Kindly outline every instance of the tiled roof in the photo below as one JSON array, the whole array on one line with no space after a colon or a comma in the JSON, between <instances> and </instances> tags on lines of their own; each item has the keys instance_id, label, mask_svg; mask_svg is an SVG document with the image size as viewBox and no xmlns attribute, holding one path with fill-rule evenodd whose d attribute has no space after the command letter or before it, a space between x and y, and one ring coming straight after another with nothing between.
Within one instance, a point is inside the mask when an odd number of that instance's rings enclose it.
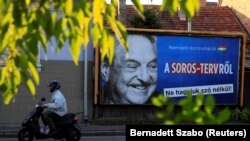
<instances>
[{"instance_id":1,"label":"tiled roof","mask_svg":"<svg viewBox=\"0 0 250 141\"><path fill-rule=\"evenodd\" d=\"M249 33L250 35L250 10L249 5L250 7L250 1L248 0L224 0L220 2L221 6L227 6L231 7L236 14L237 16L245 27Z\"/></svg>"},{"instance_id":2,"label":"tiled roof","mask_svg":"<svg viewBox=\"0 0 250 141\"><path fill-rule=\"evenodd\" d=\"M218 7L217 6L213 7L201 7L199 13L198 13L193 17L192 22L192 31L214 31L219 32L217 31L230 32L241 32L246 33L246 32L230 8L226 6L222 7ZM162 24L162 29L173 30L187 30L187 21L180 20L180 19L176 13L172 18L168 12L164 12L159 14L160 21ZM137 13L134 9L132 5L127 5L126 8L126 17L130 17L128 18L127 19L127 23L125 23L127 27L133 27L128 23L129 19L133 14ZM143 5L146 7L144 8L149 7L156 11L157 13L159 10L159 6L157 5L153 5L149 6Z\"/></svg>"}]
</instances>

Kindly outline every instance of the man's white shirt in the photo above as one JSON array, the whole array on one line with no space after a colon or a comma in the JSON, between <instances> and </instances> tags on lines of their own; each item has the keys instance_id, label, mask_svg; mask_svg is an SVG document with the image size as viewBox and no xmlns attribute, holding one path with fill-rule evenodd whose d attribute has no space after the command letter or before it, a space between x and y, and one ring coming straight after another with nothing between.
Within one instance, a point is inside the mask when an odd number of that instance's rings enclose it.
<instances>
[{"instance_id":1,"label":"man's white shirt","mask_svg":"<svg viewBox=\"0 0 250 141\"><path fill-rule=\"evenodd\" d=\"M61 116L64 116L67 112L67 105L66 100L62 93L58 90L57 90L52 93L51 102L44 105L46 106L48 110L52 111Z\"/></svg>"}]
</instances>

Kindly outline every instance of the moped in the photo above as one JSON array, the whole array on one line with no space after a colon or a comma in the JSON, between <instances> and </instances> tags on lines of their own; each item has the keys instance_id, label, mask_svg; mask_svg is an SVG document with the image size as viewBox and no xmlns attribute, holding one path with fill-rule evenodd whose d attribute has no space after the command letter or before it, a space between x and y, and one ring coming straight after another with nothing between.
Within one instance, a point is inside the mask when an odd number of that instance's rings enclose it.
<instances>
[{"instance_id":1,"label":"moped","mask_svg":"<svg viewBox=\"0 0 250 141\"><path fill-rule=\"evenodd\" d=\"M39 120L45 108L42 103L47 100L43 97L40 102L36 105L35 109L32 110L23 121L21 125L23 127L19 130L18 135L18 141L32 141L34 138L39 139L45 139L52 138L56 140L77 141L79 141L81 137L80 128L78 121L77 113L68 113L61 118L61 120L55 122L55 126L56 126L58 133L53 136L48 136L49 128L45 126L40 124Z\"/></svg>"}]
</instances>

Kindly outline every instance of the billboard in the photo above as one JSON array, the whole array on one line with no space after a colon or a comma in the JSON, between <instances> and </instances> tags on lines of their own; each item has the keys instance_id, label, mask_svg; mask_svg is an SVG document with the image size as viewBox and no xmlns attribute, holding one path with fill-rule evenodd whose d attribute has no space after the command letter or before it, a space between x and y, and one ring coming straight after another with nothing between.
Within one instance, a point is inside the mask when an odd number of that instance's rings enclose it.
<instances>
[{"instance_id":1,"label":"billboard","mask_svg":"<svg viewBox=\"0 0 250 141\"><path fill-rule=\"evenodd\" d=\"M232 34L212 33L202 32L204 33L182 31L142 30L138 30L130 29L128 33L129 51L125 52L117 41L116 46L115 56L112 66L100 60L99 79L100 104L150 104L150 97L161 94L172 99L177 102L186 95L186 90L191 91L194 97L199 93L206 95L214 95L217 105L238 105L242 91L242 82L244 72L243 65L244 59L243 55L244 51L243 46L244 35L239 33Z\"/></svg>"}]
</instances>

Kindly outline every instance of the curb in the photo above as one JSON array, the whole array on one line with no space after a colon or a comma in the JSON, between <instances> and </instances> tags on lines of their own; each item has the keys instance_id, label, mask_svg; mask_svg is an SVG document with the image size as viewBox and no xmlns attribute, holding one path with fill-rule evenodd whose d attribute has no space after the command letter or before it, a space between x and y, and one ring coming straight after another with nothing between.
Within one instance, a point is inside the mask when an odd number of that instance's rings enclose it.
<instances>
[{"instance_id":1,"label":"curb","mask_svg":"<svg viewBox=\"0 0 250 141\"><path fill-rule=\"evenodd\" d=\"M17 133L18 135L17 131L3 131L5 132L0 132L0 138L10 138L17 137Z\"/></svg>"},{"instance_id":2,"label":"curb","mask_svg":"<svg viewBox=\"0 0 250 141\"><path fill-rule=\"evenodd\" d=\"M116 126L112 125L108 125L104 126L100 125L82 124L79 124L80 128L81 135L84 136L125 136L126 134L126 130L125 125L120 125ZM0 138L17 138L19 130L23 127L21 127L17 125L0 125Z\"/></svg>"}]
</instances>

